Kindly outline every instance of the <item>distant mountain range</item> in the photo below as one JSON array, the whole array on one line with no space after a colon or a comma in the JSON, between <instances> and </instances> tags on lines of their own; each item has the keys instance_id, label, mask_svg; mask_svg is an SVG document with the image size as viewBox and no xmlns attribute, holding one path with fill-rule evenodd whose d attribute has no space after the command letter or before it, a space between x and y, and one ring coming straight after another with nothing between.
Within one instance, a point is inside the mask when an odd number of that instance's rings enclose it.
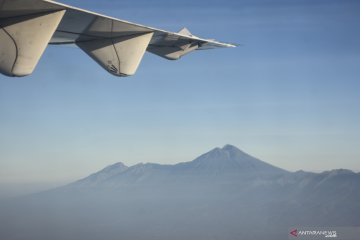
<instances>
[{"instance_id":1,"label":"distant mountain range","mask_svg":"<svg viewBox=\"0 0 360 240\"><path fill-rule=\"evenodd\" d=\"M182 181L194 183L198 183L199 180L214 183L226 181L230 183L234 183L244 178L258 178L279 177L285 175L289 172L266 163L251 156L243 152L237 148L231 145L227 145L222 148L216 148L204 154L192 161L188 162L180 163L173 165L166 165L151 163L142 163L129 167L120 162L109 166L87 177L67 186L67 188L86 187L120 187L126 184L168 184Z\"/></svg>"},{"instance_id":2,"label":"distant mountain range","mask_svg":"<svg viewBox=\"0 0 360 240\"><path fill-rule=\"evenodd\" d=\"M327 171L319 174L301 171L290 172L266 163L243 152L234 146L227 145L222 148L215 148L192 161L173 165L165 165L150 163L126 166L122 163L116 163L78 181L62 187L3 204L3 213L0 217L0 239L126 239L192 239L196 240L207 239L233 240L240 239L288 239L288 231L291 227L302 226L360 226L360 174L342 169Z\"/></svg>"}]
</instances>

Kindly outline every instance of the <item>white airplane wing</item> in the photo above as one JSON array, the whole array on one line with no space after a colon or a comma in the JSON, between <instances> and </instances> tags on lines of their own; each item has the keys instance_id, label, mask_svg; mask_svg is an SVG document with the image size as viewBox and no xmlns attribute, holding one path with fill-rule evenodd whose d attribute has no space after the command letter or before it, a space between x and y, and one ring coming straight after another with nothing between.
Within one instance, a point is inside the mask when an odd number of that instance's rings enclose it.
<instances>
[{"instance_id":1,"label":"white airplane wing","mask_svg":"<svg viewBox=\"0 0 360 240\"><path fill-rule=\"evenodd\" d=\"M74 44L80 48L100 65L109 72L117 76L126 76L133 75L136 71L145 52L147 51L167 59L176 60L188 53L195 50L228 47L235 47L235 45L197 37L192 35L186 28L177 33L170 32L117 19L63 4L49 0L0 0L0 73L9 76L25 76L32 73L48 44Z\"/></svg>"}]
</instances>

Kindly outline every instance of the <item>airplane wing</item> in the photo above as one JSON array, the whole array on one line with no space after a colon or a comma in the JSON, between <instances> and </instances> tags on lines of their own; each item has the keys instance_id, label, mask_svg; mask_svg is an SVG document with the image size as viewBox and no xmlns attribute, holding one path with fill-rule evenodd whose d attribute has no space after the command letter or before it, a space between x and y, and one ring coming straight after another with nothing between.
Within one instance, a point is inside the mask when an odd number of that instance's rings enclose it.
<instances>
[{"instance_id":1,"label":"airplane wing","mask_svg":"<svg viewBox=\"0 0 360 240\"><path fill-rule=\"evenodd\" d=\"M32 73L48 44L75 44L106 70L115 76L129 76L135 73L145 52L149 52L170 60L176 60L195 50L229 47L235 47L235 45L197 37L193 35L185 28L176 33L141 25L95 13L49 0L0 0L0 73L9 76L25 76Z\"/></svg>"}]
</instances>

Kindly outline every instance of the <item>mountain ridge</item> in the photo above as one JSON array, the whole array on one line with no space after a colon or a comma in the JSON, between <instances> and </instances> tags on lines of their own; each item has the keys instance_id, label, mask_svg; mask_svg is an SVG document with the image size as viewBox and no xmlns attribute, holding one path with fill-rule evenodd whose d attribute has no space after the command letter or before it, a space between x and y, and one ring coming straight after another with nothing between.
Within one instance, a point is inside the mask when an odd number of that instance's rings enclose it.
<instances>
[{"instance_id":1,"label":"mountain ridge","mask_svg":"<svg viewBox=\"0 0 360 240\"><path fill-rule=\"evenodd\" d=\"M121 162L110 165L101 170L75 182L69 185L75 185L79 186L112 183L123 181L130 183L152 181L157 178L163 178L162 181L170 180L175 177L185 176L188 177L194 177L207 175L210 176L225 176L240 177L253 174L260 175L279 175L288 173L290 172L262 161L244 152L232 145L228 144L221 148L217 147L203 154L191 161L174 164L140 163L131 166L127 166Z\"/></svg>"},{"instance_id":2,"label":"mountain ridge","mask_svg":"<svg viewBox=\"0 0 360 240\"><path fill-rule=\"evenodd\" d=\"M324 182L328 182L334 179L351 178L356 178L360 175L352 171L344 169L336 169L320 173L316 173L304 171L291 172L272 165L258 159L244 152L232 145L227 144L221 148L217 147L203 154L191 161L172 164L144 163L139 163L132 166L127 166L121 162L110 165L101 170L75 182L69 184L64 188L95 187L99 188L118 187L122 187L126 185L141 184L172 184L182 182L186 183L206 184L210 183L214 184L223 183L237 184L243 182L250 184L268 183L268 181L279 184L297 184L300 186L309 186L309 184L320 181Z\"/></svg>"}]
</instances>

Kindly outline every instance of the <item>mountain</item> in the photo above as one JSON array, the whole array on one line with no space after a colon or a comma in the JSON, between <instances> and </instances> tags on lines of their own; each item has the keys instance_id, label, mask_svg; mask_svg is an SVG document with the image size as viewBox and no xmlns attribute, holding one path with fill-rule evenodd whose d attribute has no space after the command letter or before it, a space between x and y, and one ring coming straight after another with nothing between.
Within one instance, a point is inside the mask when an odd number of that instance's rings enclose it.
<instances>
[{"instance_id":1,"label":"mountain","mask_svg":"<svg viewBox=\"0 0 360 240\"><path fill-rule=\"evenodd\" d=\"M79 180L72 184L70 185L75 185L80 187L91 186L95 186L98 184L103 182L112 177L122 173L128 169L128 167L124 164L121 162L119 162L108 166L101 170L95 173L94 173L87 177L83 179Z\"/></svg>"},{"instance_id":2,"label":"mountain","mask_svg":"<svg viewBox=\"0 0 360 240\"><path fill-rule=\"evenodd\" d=\"M82 186L93 186L102 182L113 176L120 174L129 168L124 164L120 162L119 162L112 165L108 166L101 170L85 178L75 182L73 185Z\"/></svg>"},{"instance_id":3,"label":"mountain","mask_svg":"<svg viewBox=\"0 0 360 240\"><path fill-rule=\"evenodd\" d=\"M119 239L158 240L180 240L184 239L197 240L219 239L223 240L254 239L280 240L287 239L289 228L302 226L319 227L360 226L360 173L355 173L349 170L339 169L317 173L301 171L290 172L271 165L253 157L230 145L220 148L216 148L200 156L193 161L169 165L149 163L126 166L122 163L116 163L69 185L0 204L0 239L29 240L72 240L83 239L94 240L98 239L115 240ZM354 240L358 238L348 238Z\"/></svg>"},{"instance_id":4,"label":"mountain","mask_svg":"<svg viewBox=\"0 0 360 240\"><path fill-rule=\"evenodd\" d=\"M164 165L152 163L142 163L129 167L120 162L107 167L102 170L65 187L69 188L74 187L97 187L122 186L125 184L151 184L158 183L167 184L181 182L199 182L199 181L208 183L211 182L235 182L245 178L263 177L261 178L281 176L289 172L271 165L253 157L243 152L234 146L230 145L226 145L222 148L216 148L200 156L194 160L189 162L180 163L173 165Z\"/></svg>"},{"instance_id":5,"label":"mountain","mask_svg":"<svg viewBox=\"0 0 360 240\"><path fill-rule=\"evenodd\" d=\"M222 148L216 148L207 153L204 154L194 160L190 162L184 163L180 163L174 166L177 169L190 172L196 173L215 174L213 173L222 174L228 174L229 172L233 172L239 174L251 173L272 174L279 174L287 172L279 168L273 166L251 156L243 152L237 148L231 145L226 145Z\"/></svg>"}]
</instances>

